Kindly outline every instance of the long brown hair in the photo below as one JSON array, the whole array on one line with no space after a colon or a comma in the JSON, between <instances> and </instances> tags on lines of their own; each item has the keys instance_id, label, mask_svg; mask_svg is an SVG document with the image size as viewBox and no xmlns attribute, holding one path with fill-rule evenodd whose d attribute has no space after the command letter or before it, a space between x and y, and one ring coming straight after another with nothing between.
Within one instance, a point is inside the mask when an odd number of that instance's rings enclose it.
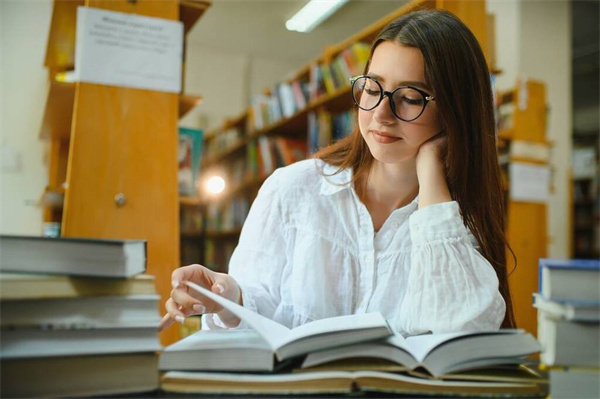
<instances>
[{"instance_id":1,"label":"long brown hair","mask_svg":"<svg viewBox=\"0 0 600 399\"><path fill-rule=\"evenodd\" d=\"M506 303L506 311L502 327L509 328L516 326L509 289L506 259L506 249L510 250L504 233L505 213L500 172L497 156L492 90L488 68L482 51L474 35L456 16L444 10L423 10L407 14L395 20L382 30L372 45L370 59L377 46L384 41L393 41L403 45L420 49L424 60L426 78L435 94L440 117L445 128L447 145L445 161L448 183L452 198L458 202L465 225L477 239L483 255L495 269L499 282L499 290ZM351 167L353 171L353 183L365 182L374 159L357 128L351 135L320 151L314 156L330 164L339 167L339 171ZM360 194L365 188L357 185L356 190ZM365 74L369 67L367 63Z\"/></svg>"}]
</instances>

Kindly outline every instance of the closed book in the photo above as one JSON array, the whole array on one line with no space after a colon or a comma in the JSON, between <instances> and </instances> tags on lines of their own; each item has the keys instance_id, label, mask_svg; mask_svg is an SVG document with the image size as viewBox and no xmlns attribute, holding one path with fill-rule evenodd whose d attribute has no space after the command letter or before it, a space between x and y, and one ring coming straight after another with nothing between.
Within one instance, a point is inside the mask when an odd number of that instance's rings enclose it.
<instances>
[{"instance_id":1,"label":"closed book","mask_svg":"<svg viewBox=\"0 0 600 399\"><path fill-rule=\"evenodd\" d=\"M0 300L32 299L67 298L95 296L130 295L150 295L156 292L154 275L139 275L126 279L83 277L75 277L55 275L12 273L0 273Z\"/></svg>"},{"instance_id":2,"label":"closed book","mask_svg":"<svg viewBox=\"0 0 600 399\"><path fill-rule=\"evenodd\" d=\"M566 367L562 368L552 368L549 373L550 381L550 397L553 399L596 399L600 397L600 368L589 368Z\"/></svg>"},{"instance_id":3,"label":"closed book","mask_svg":"<svg viewBox=\"0 0 600 399\"><path fill-rule=\"evenodd\" d=\"M547 386L543 383L519 382L444 381L419 378L402 374L372 371L358 371L354 372L336 371L263 375L237 373L193 372L171 371L164 374L161 379L161 389L168 392L241 395L240 394L344 394L376 392L395 393L414 395L423 395L473 397L491 397L530 396L543 397L547 392Z\"/></svg>"},{"instance_id":4,"label":"closed book","mask_svg":"<svg viewBox=\"0 0 600 399\"><path fill-rule=\"evenodd\" d=\"M160 323L160 316L158 311L159 295L102 296L71 298L53 298L41 300L24 299L18 300L4 300L0 301L1 326L3 330L25 328L49 328L53 329L68 328L75 326L79 329L85 328L96 329L156 326Z\"/></svg>"},{"instance_id":5,"label":"closed book","mask_svg":"<svg viewBox=\"0 0 600 399\"><path fill-rule=\"evenodd\" d=\"M0 359L11 359L68 356L149 352L153 352L161 349L158 337L156 324L140 327L92 328L78 328L78 326L63 326L51 325L44 328L21 328L1 331L0 350Z\"/></svg>"},{"instance_id":6,"label":"closed book","mask_svg":"<svg viewBox=\"0 0 600 399\"><path fill-rule=\"evenodd\" d=\"M590 301L600 302L600 260L576 259L567 260L559 259L539 259L539 292L545 298L553 300L567 300Z\"/></svg>"},{"instance_id":7,"label":"closed book","mask_svg":"<svg viewBox=\"0 0 600 399\"><path fill-rule=\"evenodd\" d=\"M600 302L592 301L566 300L553 300L547 299L538 293L534 293L533 298L533 305L541 311L545 312L555 318L560 318L571 321L578 322L600 322Z\"/></svg>"},{"instance_id":8,"label":"closed book","mask_svg":"<svg viewBox=\"0 0 600 399\"><path fill-rule=\"evenodd\" d=\"M553 317L552 315L542 311L538 311L538 338L543 348L541 356L541 361L547 365L565 365L595 367L600 367L600 351L597 349L600 341L600 324L597 322L573 322L560 318Z\"/></svg>"},{"instance_id":9,"label":"closed book","mask_svg":"<svg viewBox=\"0 0 600 399\"><path fill-rule=\"evenodd\" d=\"M159 380L157 365L157 355L153 353L126 354L90 356L55 357L4 360L0 362L1 389L3 397L72 397L110 395L153 391L157 389Z\"/></svg>"},{"instance_id":10,"label":"closed book","mask_svg":"<svg viewBox=\"0 0 600 399\"><path fill-rule=\"evenodd\" d=\"M32 236L22 236L0 235L0 250L2 256L0 260L0 272L59 274L63 275L109 277L129 277L146 272L146 242L141 240L118 240L75 238L52 238Z\"/></svg>"}]
</instances>

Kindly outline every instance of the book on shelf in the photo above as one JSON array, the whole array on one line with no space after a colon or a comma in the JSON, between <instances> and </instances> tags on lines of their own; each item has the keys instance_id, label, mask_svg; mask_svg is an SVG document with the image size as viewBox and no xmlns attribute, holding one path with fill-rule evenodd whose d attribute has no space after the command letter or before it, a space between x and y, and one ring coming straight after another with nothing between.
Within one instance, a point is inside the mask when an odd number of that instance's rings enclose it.
<instances>
[{"instance_id":1,"label":"book on shelf","mask_svg":"<svg viewBox=\"0 0 600 399\"><path fill-rule=\"evenodd\" d=\"M273 139L275 144L275 152L278 152L283 164L282 166L286 166L294 163L304 159L307 157L307 144L306 140L283 137L277 137Z\"/></svg>"},{"instance_id":2,"label":"book on shelf","mask_svg":"<svg viewBox=\"0 0 600 399\"><path fill-rule=\"evenodd\" d=\"M326 90L326 94L331 95L335 93L336 89L336 83L334 80L331 68L329 63L324 63L319 66L323 81Z\"/></svg>"},{"instance_id":3,"label":"book on shelf","mask_svg":"<svg viewBox=\"0 0 600 399\"><path fill-rule=\"evenodd\" d=\"M271 147L270 139L266 136L262 136L258 138L259 155L263 165L262 171L265 176L271 174L276 168L274 156L272 152Z\"/></svg>"},{"instance_id":4,"label":"book on shelf","mask_svg":"<svg viewBox=\"0 0 600 399\"><path fill-rule=\"evenodd\" d=\"M54 238L31 236L0 235L0 251L2 255L0 262L0 272L60 274L78 276L119 277L130 277L145 272L146 268L146 242L139 240L120 240L73 238Z\"/></svg>"},{"instance_id":5,"label":"book on shelf","mask_svg":"<svg viewBox=\"0 0 600 399\"><path fill-rule=\"evenodd\" d=\"M567 260L543 258L539 260L539 292L544 298L552 300L564 300L593 301L600 302L600 260L576 259Z\"/></svg>"},{"instance_id":6,"label":"book on shelf","mask_svg":"<svg viewBox=\"0 0 600 399\"><path fill-rule=\"evenodd\" d=\"M1 360L0 365L1 371L0 376L3 397L74 397L108 395L150 391L157 389L159 384L159 377L157 369L157 355L153 353L130 353L110 355L55 357Z\"/></svg>"},{"instance_id":7,"label":"book on shelf","mask_svg":"<svg viewBox=\"0 0 600 399\"><path fill-rule=\"evenodd\" d=\"M134 295L148 295L155 294L155 278L150 275L140 275L127 279L84 277L74 277L63 275L55 275L8 273L2 272L0 276L0 300L38 299L43 300L53 298L71 298L95 296Z\"/></svg>"},{"instance_id":8,"label":"book on shelf","mask_svg":"<svg viewBox=\"0 0 600 399\"><path fill-rule=\"evenodd\" d=\"M200 169L203 141L203 131L199 129L195 129L183 127L179 127L178 163L178 177L179 191L180 195L195 195L197 191L196 182Z\"/></svg>"},{"instance_id":9,"label":"book on shelf","mask_svg":"<svg viewBox=\"0 0 600 399\"><path fill-rule=\"evenodd\" d=\"M190 393L231 394L351 394L373 392L400 393L414 395L435 395L471 397L544 396L547 392L547 387L543 378L536 382L515 382L447 381L426 379L400 374L372 371L334 371L259 375L255 374L202 372L169 371L161 377L161 389L168 392Z\"/></svg>"}]
</instances>

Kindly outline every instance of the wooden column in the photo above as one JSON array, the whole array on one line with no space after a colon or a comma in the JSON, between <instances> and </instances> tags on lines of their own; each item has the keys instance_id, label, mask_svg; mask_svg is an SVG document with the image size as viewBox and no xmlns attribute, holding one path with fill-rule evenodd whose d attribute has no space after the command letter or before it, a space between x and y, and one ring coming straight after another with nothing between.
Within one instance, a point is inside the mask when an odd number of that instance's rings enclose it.
<instances>
[{"instance_id":1,"label":"wooden column","mask_svg":"<svg viewBox=\"0 0 600 399\"><path fill-rule=\"evenodd\" d=\"M157 277L157 292L161 295L160 313L164 312L164 301L168 298L171 289L170 274L178 266L179 252L179 209L177 175L177 148L178 94L76 82L74 110L72 123L62 228L62 236L126 239L144 239L148 241L148 273ZM179 20L179 4L176 0L130 2L126 1L86 0L85 6L167 19ZM178 339L176 329L171 329L161 335L161 343L166 344ZM124 203L120 205L115 199L123 195Z\"/></svg>"}]
</instances>

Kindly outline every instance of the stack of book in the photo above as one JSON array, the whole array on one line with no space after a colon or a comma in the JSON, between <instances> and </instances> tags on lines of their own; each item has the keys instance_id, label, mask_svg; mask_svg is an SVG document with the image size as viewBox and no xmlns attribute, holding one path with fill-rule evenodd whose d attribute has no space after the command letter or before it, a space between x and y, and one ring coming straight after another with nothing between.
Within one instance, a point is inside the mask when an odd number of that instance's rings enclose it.
<instances>
[{"instance_id":1,"label":"stack of book","mask_svg":"<svg viewBox=\"0 0 600 399\"><path fill-rule=\"evenodd\" d=\"M160 356L159 367L165 373L161 380L161 388L166 392L220 394L303 394L350 393L361 391L391 392L415 395L499 396L514 395L544 396L548 382L527 357L540 351L540 345L533 336L521 330L506 330L471 333L430 334L406 338L393 332L380 313L361 314L318 320L291 330L194 284L187 284L190 288L215 301L236 315L251 329L228 331L200 331L166 348Z\"/></svg>"},{"instance_id":2,"label":"stack of book","mask_svg":"<svg viewBox=\"0 0 600 399\"><path fill-rule=\"evenodd\" d=\"M0 317L1 330L0 341L1 393L3 397L70 396L111 394L149 391L158 388L157 351L161 349L157 331L159 321L158 302L153 276L143 275L146 265L146 243L142 241L99 240L10 236L0 236Z\"/></svg>"},{"instance_id":3,"label":"stack of book","mask_svg":"<svg viewBox=\"0 0 600 399\"><path fill-rule=\"evenodd\" d=\"M572 260L540 259L539 265L540 273L539 293L534 294L534 305L538 310L538 337L543 348L541 361L549 371L550 379L550 392L552 399L567 398L600 398L600 260Z\"/></svg>"}]
</instances>

